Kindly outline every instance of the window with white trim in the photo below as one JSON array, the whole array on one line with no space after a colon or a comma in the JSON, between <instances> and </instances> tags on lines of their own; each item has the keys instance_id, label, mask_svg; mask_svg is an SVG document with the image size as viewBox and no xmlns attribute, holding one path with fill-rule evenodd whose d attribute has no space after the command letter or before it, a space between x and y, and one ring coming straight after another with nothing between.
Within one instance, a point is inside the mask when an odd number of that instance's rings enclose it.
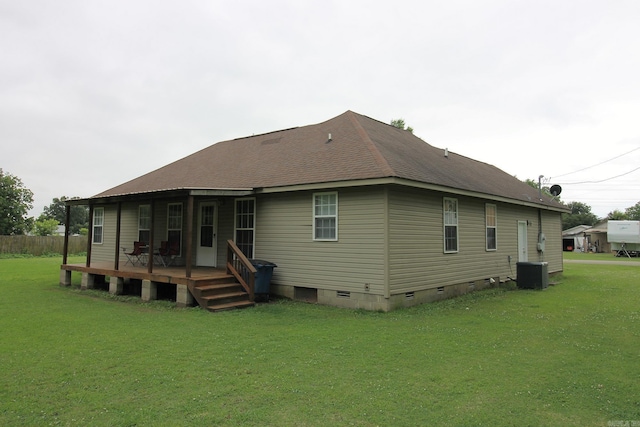
<instances>
[{"instance_id":1,"label":"window with white trim","mask_svg":"<svg viewBox=\"0 0 640 427\"><path fill-rule=\"evenodd\" d=\"M497 208L495 204L485 204L486 230L486 251L493 251L497 250Z\"/></svg>"},{"instance_id":2,"label":"window with white trim","mask_svg":"<svg viewBox=\"0 0 640 427\"><path fill-rule=\"evenodd\" d=\"M139 205L138 226L138 241L143 242L148 245L150 237L151 211L150 205Z\"/></svg>"},{"instance_id":3,"label":"window with white trim","mask_svg":"<svg viewBox=\"0 0 640 427\"><path fill-rule=\"evenodd\" d=\"M98 207L94 208L93 215L93 223L92 242L95 244L103 244L104 215L104 207Z\"/></svg>"},{"instance_id":4,"label":"window with white trim","mask_svg":"<svg viewBox=\"0 0 640 427\"><path fill-rule=\"evenodd\" d=\"M178 253L181 254L182 232L183 215L182 214L182 203L170 203L168 206L167 237L168 244L170 248L176 248Z\"/></svg>"},{"instance_id":5,"label":"window with white trim","mask_svg":"<svg viewBox=\"0 0 640 427\"><path fill-rule=\"evenodd\" d=\"M255 234L255 198L244 198L242 199L236 199L235 208L235 243L245 256L252 259L254 256Z\"/></svg>"},{"instance_id":6,"label":"window with white trim","mask_svg":"<svg viewBox=\"0 0 640 427\"><path fill-rule=\"evenodd\" d=\"M332 192L328 193L315 193L313 196L313 211L314 215L313 230L313 240L320 241L336 241L338 238L338 197L337 192Z\"/></svg>"},{"instance_id":7,"label":"window with white trim","mask_svg":"<svg viewBox=\"0 0 640 427\"><path fill-rule=\"evenodd\" d=\"M454 253L458 252L458 203L457 199L451 198L443 198L443 213L444 235L444 253Z\"/></svg>"}]
</instances>

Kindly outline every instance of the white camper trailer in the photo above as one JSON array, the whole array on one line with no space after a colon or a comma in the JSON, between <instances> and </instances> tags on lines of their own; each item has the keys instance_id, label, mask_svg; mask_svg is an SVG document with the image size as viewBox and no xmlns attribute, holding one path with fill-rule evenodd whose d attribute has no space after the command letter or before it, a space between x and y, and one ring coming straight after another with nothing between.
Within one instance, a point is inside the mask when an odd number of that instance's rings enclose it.
<instances>
[{"instance_id":1,"label":"white camper trailer","mask_svg":"<svg viewBox=\"0 0 640 427\"><path fill-rule=\"evenodd\" d=\"M640 253L640 221L619 221L609 220L607 226L607 238L611 245L612 250L615 251L616 256L638 256Z\"/></svg>"}]
</instances>

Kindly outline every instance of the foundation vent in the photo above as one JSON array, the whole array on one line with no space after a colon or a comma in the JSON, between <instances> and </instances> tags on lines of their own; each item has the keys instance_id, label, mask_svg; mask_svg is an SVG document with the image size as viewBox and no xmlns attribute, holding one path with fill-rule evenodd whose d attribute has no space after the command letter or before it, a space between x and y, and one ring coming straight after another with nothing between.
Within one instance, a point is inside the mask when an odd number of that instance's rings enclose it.
<instances>
[{"instance_id":1,"label":"foundation vent","mask_svg":"<svg viewBox=\"0 0 640 427\"><path fill-rule=\"evenodd\" d=\"M337 291L336 294L337 297L340 298L350 298L350 292L348 291Z\"/></svg>"},{"instance_id":2,"label":"foundation vent","mask_svg":"<svg viewBox=\"0 0 640 427\"><path fill-rule=\"evenodd\" d=\"M439 294L444 293L444 287L438 287L437 289L437 293Z\"/></svg>"},{"instance_id":3,"label":"foundation vent","mask_svg":"<svg viewBox=\"0 0 640 427\"><path fill-rule=\"evenodd\" d=\"M413 300L415 297L415 292L406 292L405 295L406 300Z\"/></svg>"}]
</instances>

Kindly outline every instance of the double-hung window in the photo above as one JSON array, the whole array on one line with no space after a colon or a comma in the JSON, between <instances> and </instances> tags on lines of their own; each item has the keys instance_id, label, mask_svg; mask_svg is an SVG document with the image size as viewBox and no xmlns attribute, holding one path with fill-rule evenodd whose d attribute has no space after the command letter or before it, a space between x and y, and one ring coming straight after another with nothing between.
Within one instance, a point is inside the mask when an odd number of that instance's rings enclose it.
<instances>
[{"instance_id":1,"label":"double-hung window","mask_svg":"<svg viewBox=\"0 0 640 427\"><path fill-rule=\"evenodd\" d=\"M138 226L138 241L148 245L150 237L150 215L151 217L150 209L150 205L139 205Z\"/></svg>"},{"instance_id":2,"label":"double-hung window","mask_svg":"<svg viewBox=\"0 0 640 427\"><path fill-rule=\"evenodd\" d=\"M492 204L485 204L486 230L486 251L493 251L497 250L497 209L496 205Z\"/></svg>"},{"instance_id":3,"label":"double-hung window","mask_svg":"<svg viewBox=\"0 0 640 427\"><path fill-rule=\"evenodd\" d=\"M328 193L315 193L313 196L313 211L314 215L313 222L313 239L319 241L334 241L338 240L338 197L337 192L332 192Z\"/></svg>"},{"instance_id":4,"label":"double-hung window","mask_svg":"<svg viewBox=\"0 0 640 427\"><path fill-rule=\"evenodd\" d=\"M237 199L235 206L235 242L239 249L249 258L254 258L255 228L255 198L248 198L246 199Z\"/></svg>"},{"instance_id":5,"label":"double-hung window","mask_svg":"<svg viewBox=\"0 0 640 427\"><path fill-rule=\"evenodd\" d=\"M93 231L92 236L93 234L92 242L95 244L103 244L104 215L104 207L96 207L93 212Z\"/></svg>"},{"instance_id":6,"label":"double-hung window","mask_svg":"<svg viewBox=\"0 0 640 427\"><path fill-rule=\"evenodd\" d=\"M182 232L182 224L183 220L182 215L182 203L170 203L168 206L167 238L169 245L169 247L177 249L178 254L181 254Z\"/></svg>"},{"instance_id":7,"label":"double-hung window","mask_svg":"<svg viewBox=\"0 0 640 427\"><path fill-rule=\"evenodd\" d=\"M443 198L443 212L444 234L444 253L454 253L458 252L458 203L457 199L449 198Z\"/></svg>"}]
</instances>

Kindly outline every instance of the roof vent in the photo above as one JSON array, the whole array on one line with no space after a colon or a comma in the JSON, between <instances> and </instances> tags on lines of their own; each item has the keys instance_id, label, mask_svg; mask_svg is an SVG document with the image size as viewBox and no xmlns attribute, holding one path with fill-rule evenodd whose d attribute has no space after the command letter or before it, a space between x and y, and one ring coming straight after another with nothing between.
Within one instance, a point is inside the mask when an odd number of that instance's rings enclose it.
<instances>
[{"instance_id":1,"label":"roof vent","mask_svg":"<svg viewBox=\"0 0 640 427\"><path fill-rule=\"evenodd\" d=\"M332 141L332 134L330 133L328 133L327 142L328 143Z\"/></svg>"},{"instance_id":2,"label":"roof vent","mask_svg":"<svg viewBox=\"0 0 640 427\"><path fill-rule=\"evenodd\" d=\"M448 153L448 148L445 148L444 150L444 154L445 158L448 158L449 152Z\"/></svg>"}]
</instances>

